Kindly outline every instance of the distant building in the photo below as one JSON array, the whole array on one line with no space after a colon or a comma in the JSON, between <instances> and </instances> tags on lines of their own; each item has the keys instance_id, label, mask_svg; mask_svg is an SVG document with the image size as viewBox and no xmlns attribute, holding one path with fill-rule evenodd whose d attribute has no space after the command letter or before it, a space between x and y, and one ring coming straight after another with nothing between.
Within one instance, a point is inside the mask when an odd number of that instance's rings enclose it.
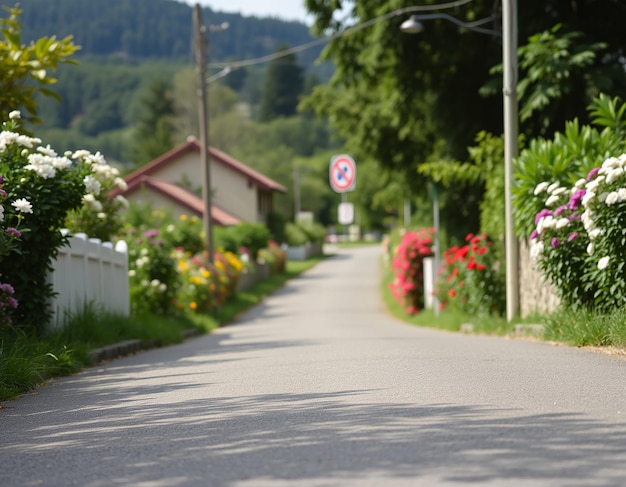
<instances>
[{"instance_id":1,"label":"distant building","mask_svg":"<svg viewBox=\"0 0 626 487\"><path fill-rule=\"evenodd\" d=\"M204 204L201 193L203 178L200 157L201 145L197 139L190 137L187 142L171 150L125 177L128 188L124 191L116 191L132 203L150 204L153 208L164 208L172 212L173 216L177 217L183 214L202 216L204 212ZM285 187L223 152L211 147L208 158L210 167L212 207L211 214L213 222L218 225L234 225L241 222L267 222L267 217L274 209L273 197L275 193L286 193Z\"/></svg>"}]
</instances>

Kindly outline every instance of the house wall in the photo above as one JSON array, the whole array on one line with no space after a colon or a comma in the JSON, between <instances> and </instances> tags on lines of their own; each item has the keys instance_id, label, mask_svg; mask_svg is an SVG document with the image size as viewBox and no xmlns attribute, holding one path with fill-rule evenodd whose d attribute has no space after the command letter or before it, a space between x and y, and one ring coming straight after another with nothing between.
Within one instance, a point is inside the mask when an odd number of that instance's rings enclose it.
<instances>
[{"instance_id":1,"label":"house wall","mask_svg":"<svg viewBox=\"0 0 626 487\"><path fill-rule=\"evenodd\" d=\"M162 208L171 213L172 217L177 219L182 215L190 216L192 213L189 208L177 204L170 199L165 197L161 194L149 188L142 187L137 191L135 191L127 196L129 203L148 204L154 209ZM202 216L198 214L197 216Z\"/></svg>"},{"instance_id":2,"label":"house wall","mask_svg":"<svg viewBox=\"0 0 626 487\"><path fill-rule=\"evenodd\" d=\"M254 222L259 221L259 213L257 197L257 189L255 185L249 186L247 177L231 169L217 161L210 159L211 171L212 201L218 206L244 221ZM199 154L189 152L181 156L175 163L169 164L152 173L152 177L172 183L180 184L184 181L190 182L194 190L202 187L203 178Z\"/></svg>"}]
</instances>

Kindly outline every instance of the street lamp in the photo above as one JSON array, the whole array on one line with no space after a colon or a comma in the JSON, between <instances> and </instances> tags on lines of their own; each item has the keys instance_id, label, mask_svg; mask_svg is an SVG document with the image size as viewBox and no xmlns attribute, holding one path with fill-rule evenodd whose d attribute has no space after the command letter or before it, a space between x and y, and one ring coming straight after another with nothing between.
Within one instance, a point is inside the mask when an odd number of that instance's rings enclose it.
<instances>
[{"instance_id":1,"label":"street lamp","mask_svg":"<svg viewBox=\"0 0 626 487\"><path fill-rule=\"evenodd\" d=\"M519 256L518 243L514 233L514 227L512 205L512 162L518 155L518 119L517 82L517 0L503 0L502 7L502 33L478 27L493 18L484 19L470 23L463 22L449 15L440 13L413 15L401 24L401 30L408 33L419 33L423 31L423 27L419 20L442 19L447 20L470 30L485 34L502 36L503 42L503 100L504 138L505 200L505 240L507 320L511 321L519 311ZM434 198L434 217L438 226L438 204L435 210L436 201ZM439 229L435 226L436 243ZM437 262L437 253L434 260Z\"/></svg>"}]
</instances>

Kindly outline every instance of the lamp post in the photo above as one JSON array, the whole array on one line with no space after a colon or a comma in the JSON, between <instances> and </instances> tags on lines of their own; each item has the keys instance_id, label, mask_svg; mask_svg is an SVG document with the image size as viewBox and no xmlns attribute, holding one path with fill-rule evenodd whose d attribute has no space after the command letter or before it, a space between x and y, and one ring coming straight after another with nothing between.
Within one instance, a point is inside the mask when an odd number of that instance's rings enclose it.
<instances>
[{"instance_id":1,"label":"lamp post","mask_svg":"<svg viewBox=\"0 0 626 487\"><path fill-rule=\"evenodd\" d=\"M414 15L401 24L401 30L408 33L419 33L423 31L423 27L419 20L440 19L445 19L470 30L485 34L502 36L503 80L503 103L504 139L505 205L505 240L507 320L511 321L519 311L519 256L518 243L515 236L512 206L512 162L518 155L518 117L517 84L517 0L503 0L502 7L502 33L478 26L493 19L489 18L470 23L463 22L449 15L441 13ZM439 229L435 227L436 237Z\"/></svg>"}]
</instances>

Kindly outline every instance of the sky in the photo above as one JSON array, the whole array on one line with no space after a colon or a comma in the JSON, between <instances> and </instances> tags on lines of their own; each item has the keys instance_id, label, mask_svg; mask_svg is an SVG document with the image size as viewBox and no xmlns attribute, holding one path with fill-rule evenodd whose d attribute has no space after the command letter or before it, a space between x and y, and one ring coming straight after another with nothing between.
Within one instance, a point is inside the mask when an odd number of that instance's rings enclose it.
<instances>
[{"instance_id":1,"label":"sky","mask_svg":"<svg viewBox=\"0 0 626 487\"><path fill-rule=\"evenodd\" d=\"M192 5L199 4L203 6L207 6L216 11L221 11L231 13L239 13L245 16L276 17L286 20L296 20L310 25L310 17L307 17L306 10L304 6L304 0L185 0L185 3Z\"/></svg>"}]
</instances>

